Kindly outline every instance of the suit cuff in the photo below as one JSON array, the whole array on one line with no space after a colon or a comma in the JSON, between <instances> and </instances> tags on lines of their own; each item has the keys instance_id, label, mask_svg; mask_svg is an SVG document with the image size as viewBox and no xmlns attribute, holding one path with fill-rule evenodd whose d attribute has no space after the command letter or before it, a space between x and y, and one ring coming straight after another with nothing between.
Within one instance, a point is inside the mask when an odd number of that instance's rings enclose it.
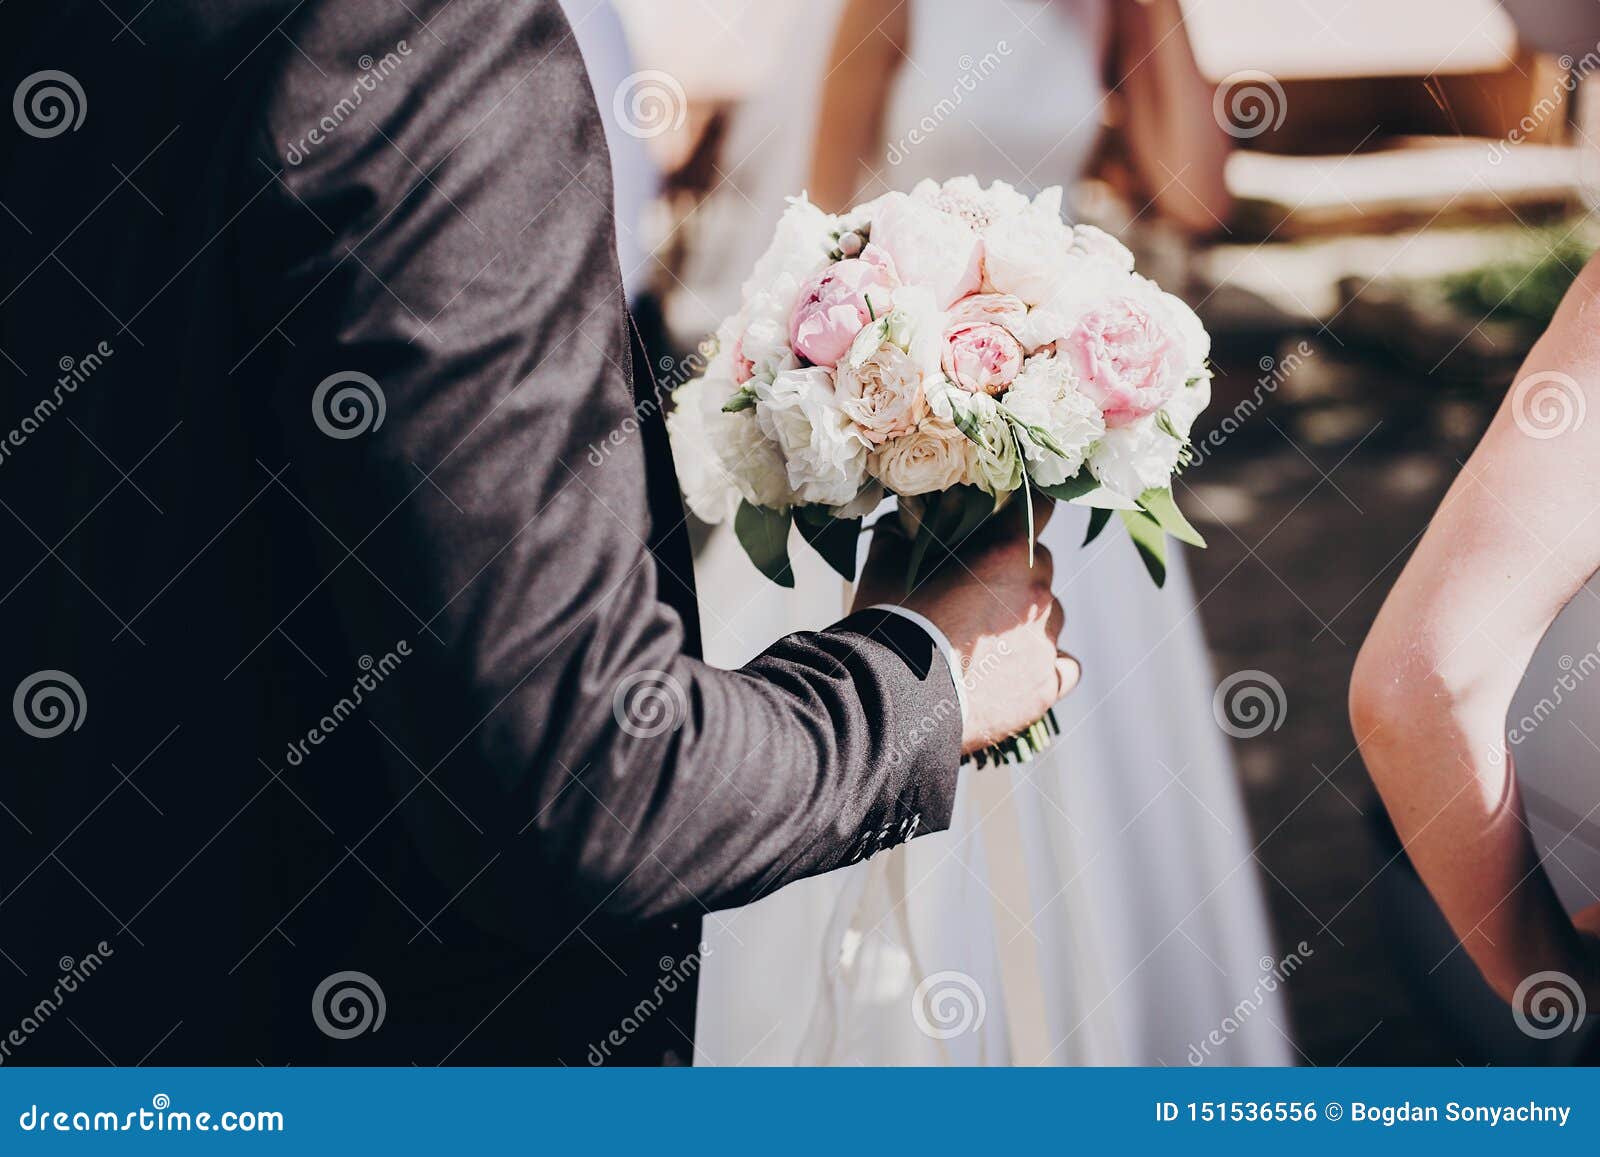
<instances>
[{"instance_id":1,"label":"suit cuff","mask_svg":"<svg viewBox=\"0 0 1600 1157\"><path fill-rule=\"evenodd\" d=\"M952 681L963 724L967 721L967 703L961 665L955 650L945 634L926 616L902 606L891 604L876 604L866 609L892 613L910 620L925 631L945 658Z\"/></svg>"}]
</instances>

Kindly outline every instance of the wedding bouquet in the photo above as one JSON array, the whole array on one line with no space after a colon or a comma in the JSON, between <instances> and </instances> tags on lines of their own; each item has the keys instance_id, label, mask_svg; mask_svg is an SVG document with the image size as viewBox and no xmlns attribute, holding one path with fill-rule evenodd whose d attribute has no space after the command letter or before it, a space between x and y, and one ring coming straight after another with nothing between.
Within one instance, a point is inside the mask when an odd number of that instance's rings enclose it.
<instances>
[{"instance_id":1,"label":"wedding bouquet","mask_svg":"<svg viewBox=\"0 0 1600 1157\"><path fill-rule=\"evenodd\" d=\"M1210 398L1209 337L1189 307L1136 272L1130 251L1099 228L1064 223L1057 186L1031 199L1001 181L984 188L970 175L884 195L838 215L826 214L801 196L791 199L770 246L743 287L741 307L718 328L703 374L678 388L668 422L687 503L706 522L732 521L751 562L775 583L793 586L788 550L791 526L847 580L854 580L862 519L892 495L909 539L908 590L1019 491L1031 516L1030 491L1093 508L1087 543L1117 515L1158 585L1165 579L1165 535L1205 545L1172 501L1171 479L1190 459L1188 431ZM1023 756L1045 736L1038 726L1008 750Z\"/></svg>"}]
</instances>

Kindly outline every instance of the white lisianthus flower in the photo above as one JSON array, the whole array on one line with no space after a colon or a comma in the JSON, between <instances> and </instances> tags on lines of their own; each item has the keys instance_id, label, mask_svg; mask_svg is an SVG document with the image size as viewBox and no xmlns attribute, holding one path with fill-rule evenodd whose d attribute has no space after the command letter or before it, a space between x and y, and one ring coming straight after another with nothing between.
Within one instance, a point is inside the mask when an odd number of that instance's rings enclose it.
<instances>
[{"instance_id":1,"label":"white lisianthus flower","mask_svg":"<svg viewBox=\"0 0 1600 1157\"><path fill-rule=\"evenodd\" d=\"M1193 386L1183 386L1160 413L1149 415L1125 427L1109 430L1090 456L1089 469L1104 487L1129 499L1136 499L1147 489L1167 489L1178 467L1194 421L1210 402L1210 380L1203 375Z\"/></svg>"},{"instance_id":2,"label":"white lisianthus flower","mask_svg":"<svg viewBox=\"0 0 1600 1157\"><path fill-rule=\"evenodd\" d=\"M879 446L870 456L869 469L888 489L900 495L909 496L942 491L967 481L969 439L954 424L933 415L922 421L915 431Z\"/></svg>"},{"instance_id":3,"label":"white lisianthus flower","mask_svg":"<svg viewBox=\"0 0 1600 1157\"><path fill-rule=\"evenodd\" d=\"M1077 475L1094 444L1106 433L1100 407L1079 389L1069 366L1063 359L1047 356L1030 358L1000 404L1024 425L1042 429L1062 453L1057 453L1022 429L1017 433L1031 479L1042 486L1056 486Z\"/></svg>"},{"instance_id":4,"label":"white lisianthus flower","mask_svg":"<svg viewBox=\"0 0 1600 1157\"><path fill-rule=\"evenodd\" d=\"M838 405L830 373L819 366L779 373L771 383L754 382L756 419L763 433L781 449L788 481L799 503L841 506L855 499L865 481L868 444Z\"/></svg>"},{"instance_id":5,"label":"white lisianthus flower","mask_svg":"<svg viewBox=\"0 0 1600 1157\"><path fill-rule=\"evenodd\" d=\"M729 374L726 352L719 352L706 376L699 394L699 406L704 433L720 463L722 472L730 479L742 497L755 505L776 508L790 505L795 501L789 484L782 450L763 432L751 408L729 414L721 409L740 389Z\"/></svg>"},{"instance_id":6,"label":"white lisianthus flower","mask_svg":"<svg viewBox=\"0 0 1600 1157\"><path fill-rule=\"evenodd\" d=\"M706 386L705 379L694 379L679 387L674 393L675 406L665 419L671 445L674 464L686 503L696 516L706 523L717 524L731 518L739 504L741 493L732 476L724 466L716 448L707 433L703 401Z\"/></svg>"},{"instance_id":7,"label":"white lisianthus flower","mask_svg":"<svg viewBox=\"0 0 1600 1157\"><path fill-rule=\"evenodd\" d=\"M818 208L803 195L788 199L788 207L778 222L773 239L765 253L757 261L751 275L743 284L742 293L746 300L771 289L782 277L792 278L795 286L826 264L833 244L832 234L837 227L836 218ZM792 298L783 312L785 317L793 304Z\"/></svg>"},{"instance_id":8,"label":"white lisianthus flower","mask_svg":"<svg viewBox=\"0 0 1600 1157\"><path fill-rule=\"evenodd\" d=\"M1022 464L1011 429L995 400L988 395L976 394L967 398L967 408L972 420L970 424L980 436L975 440L968 436L967 482L997 496L1016 490L1021 484Z\"/></svg>"}]
</instances>

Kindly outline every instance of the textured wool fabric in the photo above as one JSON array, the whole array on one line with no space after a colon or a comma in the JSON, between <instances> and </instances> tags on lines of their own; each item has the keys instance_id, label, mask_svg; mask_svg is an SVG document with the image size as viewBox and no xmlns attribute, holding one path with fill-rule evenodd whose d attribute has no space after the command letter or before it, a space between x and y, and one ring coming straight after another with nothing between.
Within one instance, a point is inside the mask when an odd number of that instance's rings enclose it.
<instances>
[{"instance_id":1,"label":"textured wool fabric","mask_svg":"<svg viewBox=\"0 0 1600 1157\"><path fill-rule=\"evenodd\" d=\"M6 90L46 68L75 77L88 106L80 126L50 135L2 133L4 421L37 415L0 461L3 686L67 674L75 726L1 727L0 950L0 1025L33 1010L62 960L99 952L104 964L6 1063L658 1063L691 1056L699 917L948 824L962 729L949 669L925 631L882 611L779 641L740 671L714 670L695 658L693 582L656 392L633 377L602 128L576 46L556 2L165 2L116 38L98 2L0 6ZM366 1008L336 1001L359 987Z\"/></svg>"}]
</instances>

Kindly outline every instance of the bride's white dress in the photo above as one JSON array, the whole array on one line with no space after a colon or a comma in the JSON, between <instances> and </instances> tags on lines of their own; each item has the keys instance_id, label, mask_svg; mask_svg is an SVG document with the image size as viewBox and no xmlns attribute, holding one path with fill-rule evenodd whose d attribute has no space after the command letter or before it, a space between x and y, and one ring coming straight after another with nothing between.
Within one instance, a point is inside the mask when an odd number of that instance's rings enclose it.
<instances>
[{"instance_id":1,"label":"bride's white dress","mask_svg":"<svg viewBox=\"0 0 1600 1157\"><path fill-rule=\"evenodd\" d=\"M950 832L924 837L852 868L800 883L744 909L707 916L696 1045L698 1064L1155 1064L1192 1064L1201 1042L1209 1064L1292 1064L1283 996L1257 985L1275 960L1228 748L1211 715L1213 680L1183 556L1175 553L1164 591L1152 587L1133 549L1114 528L1082 549L1087 511L1063 506L1046 529L1066 618L1063 646L1083 661L1084 681L1057 710L1064 733L1045 756L980 784L964 772ZM982 180L1007 179L1026 191L1076 178L1098 131L1099 56L1104 14L1099 0L1042 0L980 4L967 0L912 0L910 60L900 68L888 115L886 147L900 141L899 164L882 172L890 188L971 172ZM757 101L737 122L728 142L734 189L704 211L685 308L705 310L704 329L736 304L738 282L766 241L782 196L804 186L819 86L833 32L827 4L806 3L786 41L787 84L781 100ZM840 616L845 594L831 572L799 548L797 589L778 592L748 567L731 535L719 532L697 563L710 661L736 666L786 631L822 627ZM993 852L1014 855L1023 878L997 883ZM1009 1025L1042 1025L1041 1047L1019 1048ZM1032 984L1006 991L1017 960L1031 961ZM977 76L991 52L1000 66Z\"/></svg>"}]
</instances>

